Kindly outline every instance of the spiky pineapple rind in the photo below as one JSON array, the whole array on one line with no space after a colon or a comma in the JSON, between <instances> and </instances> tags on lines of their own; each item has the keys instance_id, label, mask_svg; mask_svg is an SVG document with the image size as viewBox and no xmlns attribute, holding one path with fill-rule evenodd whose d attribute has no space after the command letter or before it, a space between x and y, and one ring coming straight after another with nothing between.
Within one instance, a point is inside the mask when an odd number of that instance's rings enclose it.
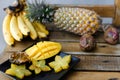
<instances>
[{"instance_id":1,"label":"spiky pineapple rind","mask_svg":"<svg viewBox=\"0 0 120 80\"><path fill-rule=\"evenodd\" d=\"M26 17L32 21L36 20L37 21L44 23L48 22L52 22L53 21L54 9L48 5L43 1L42 2L38 2L35 0L35 3L30 3L28 2L27 6L29 7L26 8L26 12L28 12L26 16L28 16Z\"/></svg>"},{"instance_id":2,"label":"spiky pineapple rind","mask_svg":"<svg viewBox=\"0 0 120 80\"><path fill-rule=\"evenodd\" d=\"M56 25L56 27L61 29L62 30L68 31L76 34L81 35L88 33L90 34L94 34L97 30L98 29L100 24L101 24L101 20L99 15L94 11L88 10L89 9L79 8L75 8L65 7L61 7L63 8L58 8L55 13L54 16L54 22Z\"/></svg>"}]
</instances>

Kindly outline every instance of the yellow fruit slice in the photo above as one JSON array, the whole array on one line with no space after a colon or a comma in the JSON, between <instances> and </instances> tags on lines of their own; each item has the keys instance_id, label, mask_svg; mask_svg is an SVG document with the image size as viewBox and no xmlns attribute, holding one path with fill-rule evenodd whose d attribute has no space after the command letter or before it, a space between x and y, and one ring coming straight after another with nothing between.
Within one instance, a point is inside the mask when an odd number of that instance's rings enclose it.
<instances>
[{"instance_id":1,"label":"yellow fruit slice","mask_svg":"<svg viewBox=\"0 0 120 80\"><path fill-rule=\"evenodd\" d=\"M28 56L31 57L35 56L38 52L39 49L38 48L36 45L33 45L33 46L29 48L26 50L25 51Z\"/></svg>"},{"instance_id":2,"label":"yellow fruit slice","mask_svg":"<svg viewBox=\"0 0 120 80\"><path fill-rule=\"evenodd\" d=\"M32 60L32 64L29 68L30 70L34 70L35 74L38 74L42 71L50 71L52 69L50 67L46 65L46 61L45 60L35 61L37 60Z\"/></svg>"},{"instance_id":3,"label":"yellow fruit slice","mask_svg":"<svg viewBox=\"0 0 120 80\"><path fill-rule=\"evenodd\" d=\"M56 73L57 73L61 71L69 68L69 64L71 60L71 55L66 55L68 56L60 57L62 56L57 56L55 57L55 61L50 62L49 65L52 69L53 68Z\"/></svg>"},{"instance_id":4,"label":"yellow fruit slice","mask_svg":"<svg viewBox=\"0 0 120 80\"><path fill-rule=\"evenodd\" d=\"M5 73L10 75L15 76L20 79L23 79L25 75L26 76L30 76L32 73L28 70L27 70L25 65L21 65L11 64L11 68L7 69L5 72Z\"/></svg>"},{"instance_id":5,"label":"yellow fruit slice","mask_svg":"<svg viewBox=\"0 0 120 80\"><path fill-rule=\"evenodd\" d=\"M42 41L44 42L39 42L35 45L34 45L26 50L25 52L28 54L31 59L40 60L46 59L51 57L59 53L61 49L61 44L56 42L46 41Z\"/></svg>"}]
</instances>

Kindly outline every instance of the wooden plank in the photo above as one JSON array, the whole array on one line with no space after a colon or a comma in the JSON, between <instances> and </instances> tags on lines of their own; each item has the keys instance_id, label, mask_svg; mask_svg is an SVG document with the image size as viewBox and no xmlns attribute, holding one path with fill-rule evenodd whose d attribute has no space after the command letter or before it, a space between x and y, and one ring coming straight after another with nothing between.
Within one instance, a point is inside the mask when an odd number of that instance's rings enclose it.
<instances>
[{"instance_id":1,"label":"wooden plank","mask_svg":"<svg viewBox=\"0 0 120 80\"><path fill-rule=\"evenodd\" d=\"M77 54L75 53L82 54L86 53L85 54L87 53L90 54L90 53L95 54L103 54L107 55L108 53L108 55L112 54L119 55L120 49L120 44L116 45L110 45L104 41L103 37L103 33L99 32L94 35L95 38L97 43L97 47L94 51L90 52L84 52L80 50L79 42L80 36L78 35L73 34L68 32L62 31L63 32L56 30L58 31L51 31L50 33L49 40L52 41L60 42L61 43L63 48L62 47L62 51L66 52L70 52L72 55L72 53ZM38 41L39 41L41 40L36 40L34 41L28 38L25 39L21 42L16 42L16 45L14 46L6 46L5 50L3 51L7 52L20 51L21 51L26 48L33 44L34 43Z\"/></svg>"},{"instance_id":2,"label":"wooden plank","mask_svg":"<svg viewBox=\"0 0 120 80\"><path fill-rule=\"evenodd\" d=\"M11 54L9 51L8 53L3 51L0 56L0 64L1 64L7 60L8 60L8 59Z\"/></svg>"},{"instance_id":3,"label":"wooden plank","mask_svg":"<svg viewBox=\"0 0 120 80\"><path fill-rule=\"evenodd\" d=\"M93 10L98 13L101 17L112 17L113 19L115 11L115 6L113 5L65 5L57 4L53 6L57 7L55 8L57 9L59 7L71 7L84 8L88 9Z\"/></svg>"},{"instance_id":4,"label":"wooden plank","mask_svg":"<svg viewBox=\"0 0 120 80\"><path fill-rule=\"evenodd\" d=\"M25 39L24 40L20 42L16 42L14 46L10 46L8 44L4 50L4 52L10 52L17 51L21 51L27 48L37 42L37 40L32 40L27 38Z\"/></svg>"},{"instance_id":5,"label":"wooden plank","mask_svg":"<svg viewBox=\"0 0 120 80\"><path fill-rule=\"evenodd\" d=\"M66 75L64 76L62 80L120 80L120 73L118 72L89 72L77 71L74 71L70 72Z\"/></svg>"},{"instance_id":6,"label":"wooden plank","mask_svg":"<svg viewBox=\"0 0 120 80\"><path fill-rule=\"evenodd\" d=\"M116 45L111 45L103 43L98 43L96 49L90 52L85 52L81 51L80 47L79 46L79 42L60 42L62 46L62 51L67 52L70 54L93 54L98 55L102 54L107 55L120 55L120 44ZM32 44L34 43L32 42L28 43L26 43L26 45L21 44L17 44L17 46L15 47L8 46L5 48L5 52L9 52L10 53L14 51L23 51L21 50L25 49L31 45ZM28 44L29 46L27 46Z\"/></svg>"},{"instance_id":7,"label":"wooden plank","mask_svg":"<svg viewBox=\"0 0 120 80\"><path fill-rule=\"evenodd\" d=\"M73 33L70 33L62 31L63 32L59 31L54 31L50 32L49 40L52 41L60 42L61 43L63 48L62 47L62 51L66 52L70 52L72 55L72 53L77 54L75 53L82 54L86 53L89 54L103 54L107 55L108 53L108 55L112 54L119 55L120 49L120 44L116 45L110 45L104 41L103 36L103 34L99 32L94 35L95 38L97 43L97 46L95 50L91 52L84 52L80 50L79 42L80 36L72 34ZM3 51L7 52L20 51L21 51L26 48L33 44L34 43L38 41L41 41L39 40L34 41L30 39L26 39L21 42L16 42L16 45L14 46L6 46L5 50Z\"/></svg>"},{"instance_id":8,"label":"wooden plank","mask_svg":"<svg viewBox=\"0 0 120 80\"><path fill-rule=\"evenodd\" d=\"M74 42L79 42L80 40L81 35L80 37L80 35L76 35L72 33L64 31L59 31L61 30L57 31L59 30L55 31L51 31L50 33L49 40L54 41L61 41ZM104 39L104 32L101 31L97 31L93 36L95 39L97 43L106 43L106 41ZM117 42L120 43L120 41Z\"/></svg>"},{"instance_id":9,"label":"wooden plank","mask_svg":"<svg viewBox=\"0 0 120 80\"><path fill-rule=\"evenodd\" d=\"M81 54L85 54L88 55L86 54L97 55L120 55L120 44L116 45L111 45L99 42L96 49L94 51L90 52L84 52L80 50L79 43L79 36L69 33L64 32L60 33L62 32L52 32L52 36L51 34L50 37L49 37L51 41L55 41L57 38L57 42L60 42L61 43L63 48L62 47L62 51L67 52L69 54L75 55L75 56L79 55L80 56ZM109 80L115 78L120 79L120 74L116 72L87 72L77 71L73 71L73 72L66 75L65 75L64 79L61 80L79 80L77 79L82 80L96 80L94 79L101 80ZM16 42L16 45L12 47L10 46L6 46L5 50L4 51L0 56L0 64L8 59L10 54L14 51L21 51L26 48L33 44L34 43L38 41L41 41L39 40L35 41L27 39L25 40L22 41L24 42ZM103 40L102 38L101 40ZM77 40L74 40L75 39Z\"/></svg>"},{"instance_id":10,"label":"wooden plank","mask_svg":"<svg viewBox=\"0 0 120 80\"><path fill-rule=\"evenodd\" d=\"M117 55L96 55L86 54L88 55L84 54L78 54L73 56L78 56L76 57L80 58L80 62L74 67L75 70L79 70L82 71L80 70L85 71L111 71L114 72L112 71L116 72L115 71L119 72L120 70L120 66L119 68L120 64L120 54L119 56Z\"/></svg>"},{"instance_id":11,"label":"wooden plank","mask_svg":"<svg viewBox=\"0 0 120 80\"><path fill-rule=\"evenodd\" d=\"M74 34L69 32L63 31L51 31L50 34L49 39L52 41L61 41L74 42L79 42L80 41L80 37L82 36L76 35ZM97 43L105 43L103 36L103 32L98 32L93 35L93 36L96 40Z\"/></svg>"},{"instance_id":12,"label":"wooden plank","mask_svg":"<svg viewBox=\"0 0 120 80\"><path fill-rule=\"evenodd\" d=\"M114 25L119 26L120 26L120 4L119 6L120 0L115 0L115 16L113 22Z\"/></svg>"},{"instance_id":13,"label":"wooden plank","mask_svg":"<svg viewBox=\"0 0 120 80\"><path fill-rule=\"evenodd\" d=\"M97 44L97 45L96 49L90 52L84 52L80 50L79 43L76 43L72 42L74 43L70 42L72 43L68 42L69 43L65 42L61 42L62 46L62 51L67 52L70 54L88 54L101 55L101 54L106 55L120 55L120 45L116 45L115 47L115 45L101 44L102 43Z\"/></svg>"},{"instance_id":14,"label":"wooden plank","mask_svg":"<svg viewBox=\"0 0 120 80\"><path fill-rule=\"evenodd\" d=\"M14 78L12 77L7 75L1 71L0 72L0 79L3 80L14 80Z\"/></svg>"}]
</instances>

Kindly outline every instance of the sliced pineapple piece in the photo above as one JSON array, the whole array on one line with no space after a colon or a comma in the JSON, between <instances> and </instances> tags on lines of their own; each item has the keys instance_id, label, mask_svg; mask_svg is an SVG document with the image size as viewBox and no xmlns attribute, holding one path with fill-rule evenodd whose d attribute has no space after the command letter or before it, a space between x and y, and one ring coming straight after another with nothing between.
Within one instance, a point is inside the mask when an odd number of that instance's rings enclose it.
<instances>
[{"instance_id":1,"label":"sliced pineapple piece","mask_svg":"<svg viewBox=\"0 0 120 80\"><path fill-rule=\"evenodd\" d=\"M5 73L10 75L15 76L20 79L23 79L25 75L26 76L30 76L32 73L28 70L26 69L25 65L21 65L11 64L11 68L7 69L5 72Z\"/></svg>"},{"instance_id":2,"label":"sliced pineapple piece","mask_svg":"<svg viewBox=\"0 0 120 80\"><path fill-rule=\"evenodd\" d=\"M69 68L69 64L71 60L71 55L66 55L68 56L64 56L63 59L61 56L57 56L55 57L55 61L50 62L49 65L52 69L53 68L56 73L57 73L61 71Z\"/></svg>"}]
</instances>

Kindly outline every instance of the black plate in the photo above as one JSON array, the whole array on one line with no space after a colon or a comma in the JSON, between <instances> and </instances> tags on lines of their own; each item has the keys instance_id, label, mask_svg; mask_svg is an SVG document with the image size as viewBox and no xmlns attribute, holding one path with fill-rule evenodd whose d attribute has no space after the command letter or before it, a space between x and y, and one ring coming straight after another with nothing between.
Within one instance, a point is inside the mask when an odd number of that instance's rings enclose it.
<instances>
[{"instance_id":1,"label":"black plate","mask_svg":"<svg viewBox=\"0 0 120 80\"><path fill-rule=\"evenodd\" d=\"M60 80L62 77L63 76L73 67L80 61L80 59L76 57L72 56L72 59L69 65L70 65L69 69L61 71L62 72L57 73L53 72L55 71L53 70L49 72L41 72L40 74L36 75L34 73L30 76L26 77L25 76L23 80ZM10 68L11 63L10 63L8 59L7 61L1 64L0 66L0 70L4 72L6 71L6 69ZM61 52L57 55L63 56L62 57L66 55L69 55L63 52ZM53 61L54 59L54 57L53 57L49 59L48 58L47 62ZM16 80L20 80L18 78L14 77Z\"/></svg>"}]
</instances>

